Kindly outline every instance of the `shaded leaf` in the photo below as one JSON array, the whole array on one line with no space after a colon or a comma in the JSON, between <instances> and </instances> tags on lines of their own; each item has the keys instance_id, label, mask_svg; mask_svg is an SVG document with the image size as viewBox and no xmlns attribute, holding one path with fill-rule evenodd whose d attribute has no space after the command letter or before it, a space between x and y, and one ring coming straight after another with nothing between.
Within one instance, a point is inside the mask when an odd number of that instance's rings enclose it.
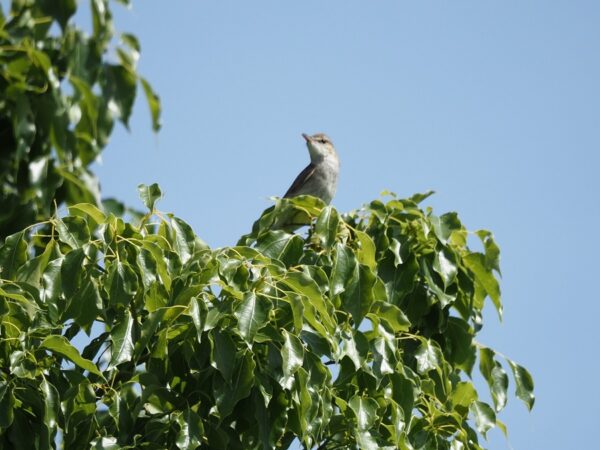
<instances>
[{"instance_id":1,"label":"shaded leaf","mask_svg":"<svg viewBox=\"0 0 600 450\"><path fill-rule=\"evenodd\" d=\"M5 279L12 279L15 275L18 269L27 259L27 245L24 239L24 232L22 231L7 237L4 243L0 248L0 276Z\"/></svg>"}]
</instances>

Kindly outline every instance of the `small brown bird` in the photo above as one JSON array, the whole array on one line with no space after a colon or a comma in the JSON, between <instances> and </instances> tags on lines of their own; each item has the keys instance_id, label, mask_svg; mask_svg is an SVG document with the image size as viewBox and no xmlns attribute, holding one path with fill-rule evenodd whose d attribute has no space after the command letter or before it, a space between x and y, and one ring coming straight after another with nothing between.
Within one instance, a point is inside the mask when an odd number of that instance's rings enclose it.
<instances>
[{"instance_id":1,"label":"small brown bird","mask_svg":"<svg viewBox=\"0 0 600 450\"><path fill-rule=\"evenodd\" d=\"M336 191L340 164L337 153L330 139L325 134L320 133L310 136L306 134L301 134L306 141L311 161L309 165L297 176L293 183L284 196L286 199L300 195L311 195L319 198L329 205Z\"/></svg>"}]
</instances>

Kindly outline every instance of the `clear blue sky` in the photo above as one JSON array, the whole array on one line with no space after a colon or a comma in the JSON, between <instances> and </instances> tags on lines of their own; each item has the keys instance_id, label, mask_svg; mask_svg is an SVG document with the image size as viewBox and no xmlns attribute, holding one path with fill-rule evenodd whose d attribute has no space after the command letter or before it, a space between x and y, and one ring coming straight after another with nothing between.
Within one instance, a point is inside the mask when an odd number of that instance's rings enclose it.
<instances>
[{"instance_id":1,"label":"clear blue sky","mask_svg":"<svg viewBox=\"0 0 600 450\"><path fill-rule=\"evenodd\" d=\"M295 2L269 1L144 1L135 1L131 12L115 5L117 30L137 33L143 46L140 68L162 96L164 128L157 137L149 131L149 116L142 101L136 106L131 133L118 129L97 169L105 196L115 196L139 207L136 184L158 182L166 194L159 206L183 218L212 246L232 245L269 203L268 196L281 195L309 158L299 133L324 131L332 137L340 153L343 171L334 205L343 211L358 207L387 189L404 196L434 188L438 192L428 203L439 213L456 210L470 229L491 228L502 249L504 321L501 325L490 309L480 340L528 367L535 378L537 401L531 414L513 397L501 418L509 426L509 442L498 432L490 432L489 449L594 449L600 401L597 385L600 369L596 327L600 312L598 254L600 139L600 3L596 1L429 1L425 2L328 0Z\"/></svg>"}]
</instances>

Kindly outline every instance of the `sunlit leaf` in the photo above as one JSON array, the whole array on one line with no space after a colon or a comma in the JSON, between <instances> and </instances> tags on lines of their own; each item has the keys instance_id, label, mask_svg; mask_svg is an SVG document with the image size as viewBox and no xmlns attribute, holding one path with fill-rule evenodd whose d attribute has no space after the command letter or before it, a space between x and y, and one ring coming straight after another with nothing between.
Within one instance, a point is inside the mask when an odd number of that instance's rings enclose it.
<instances>
[{"instance_id":1,"label":"sunlit leaf","mask_svg":"<svg viewBox=\"0 0 600 450\"><path fill-rule=\"evenodd\" d=\"M149 186L142 184L138 185L138 192L141 199L148 210L152 212L154 208L156 201L162 198L162 192L158 184L154 183Z\"/></svg>"},{"instance_id":2,"label":"sunlit leaf","mask_svg":"<svg viewBox=\"0 0 600 450\"><path fill-rule=\"evenodd\" d=\"M337 212L332 206L327 206L322 210L317 219L315 226L315 235L318 239L321 246L326 249L330 249L335 243L339 221L339 217Z\"/></svg>"},{"instance_id":3,"label":"sunlit leaf","mask_svg":"<svg viewBox=\"0 0 600 450\"><path fill-rule=\"evenodd\" d=\"M284 330L283 335L284 339L284 343L281 351L281 355L283 363L282 367L283 371L283 377L281 382L283 388L290 389L294 380L293 376L296 371L302 366L304 353L304 349L300 340L295 336Z\"/></svg>"},{"instance_id":4,"label":"sunlit leaf","mask_svg":"<svg viewBox=\"0 0 600 450\"><path fill-rule=\"evenodd\" d=\"M492 408L486 403L479 401L474 401L470 407L470 413L474 416L477 429L481 434L485 436L488 430L492 428L496 425L496 416Z\"/></svg>"},{"instance_id":5,"label":"sunlit leaf","mask_svg":"<svg viewBox=\"0 0 600 450\"><path fill-rule=\"evenodd\" d=\"M124 362L130 361L133 355L134 346L133 337L133 332L134 320L129 311L125 309L125 315L121 318L117 324L112 330L110 338L112 343L111 350L111 357L108 369L109 370Z\"/></svg>"},{"instance_id":6,"label":"sunlit leaf","mask_svg":"<svg viewBox=\"0 0 600 450\"><path fill-rule=\"evenodd\" d=\"M417 370L423 374L439 367L443 358L442 354L438 346L434 344L429 340L424 340L415 352L415 356L417 363Z\"/></svg>"},{"instance_id":7,"label":"sunlit leaf","mask_svg":"<svg viewBox=\"0 0 600 450\"><path fill-rule=\"evenodd\" d=\"M535 401L535 397L533 393L534 386L533 379L529 372L523 367L517 364L513 361L507 359L513 373L516 386L516 396L522 400L527 406L530 411L533 406Z\"/></svg>"},{"instance_id":8,"label":"sunlit leaf","mask_svg":"<svg viewBox=\"0 0 600 450\"><path fill-rule=\"evenodd\" d=\"M256 333L266 322L268 312L268 308L264 299L257 298L255 294L250 292L245 295L243 300L239 305L234 314L237 317L240 334L246 341L250 342L253 340Z\"/></svg>"},{"instance_id":9,"label":"sunlit leaf","mask_svg":"<svg viewBox=\"0 0 600 450\"><path fill-rule=\"evenodd\" d=\"M63 336L56 335L52 335L45 338L44 341L40 344L40 348L46 349L61 356L66 358L79 367L102 378L103 376L99 369L92 361L82 358L77 349Z\"/></svg>"}]
</instances>

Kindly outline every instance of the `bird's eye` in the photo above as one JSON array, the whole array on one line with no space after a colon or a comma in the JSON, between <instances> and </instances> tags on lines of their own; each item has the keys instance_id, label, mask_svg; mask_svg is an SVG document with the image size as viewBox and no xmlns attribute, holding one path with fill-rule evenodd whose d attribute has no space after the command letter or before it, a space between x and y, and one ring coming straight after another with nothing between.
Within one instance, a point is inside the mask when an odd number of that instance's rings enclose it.
<instances>
[{"instance_id":1,"label":"bird's eye","mask_svg":"<svg viewBox=\"0 0 600 450\"><path fill-rule=\"evenodd\" d=\"M324 140L323 138L319 140L320 143L325 144L327 142L325 138Z\"/></svg>"}]
</instances>

